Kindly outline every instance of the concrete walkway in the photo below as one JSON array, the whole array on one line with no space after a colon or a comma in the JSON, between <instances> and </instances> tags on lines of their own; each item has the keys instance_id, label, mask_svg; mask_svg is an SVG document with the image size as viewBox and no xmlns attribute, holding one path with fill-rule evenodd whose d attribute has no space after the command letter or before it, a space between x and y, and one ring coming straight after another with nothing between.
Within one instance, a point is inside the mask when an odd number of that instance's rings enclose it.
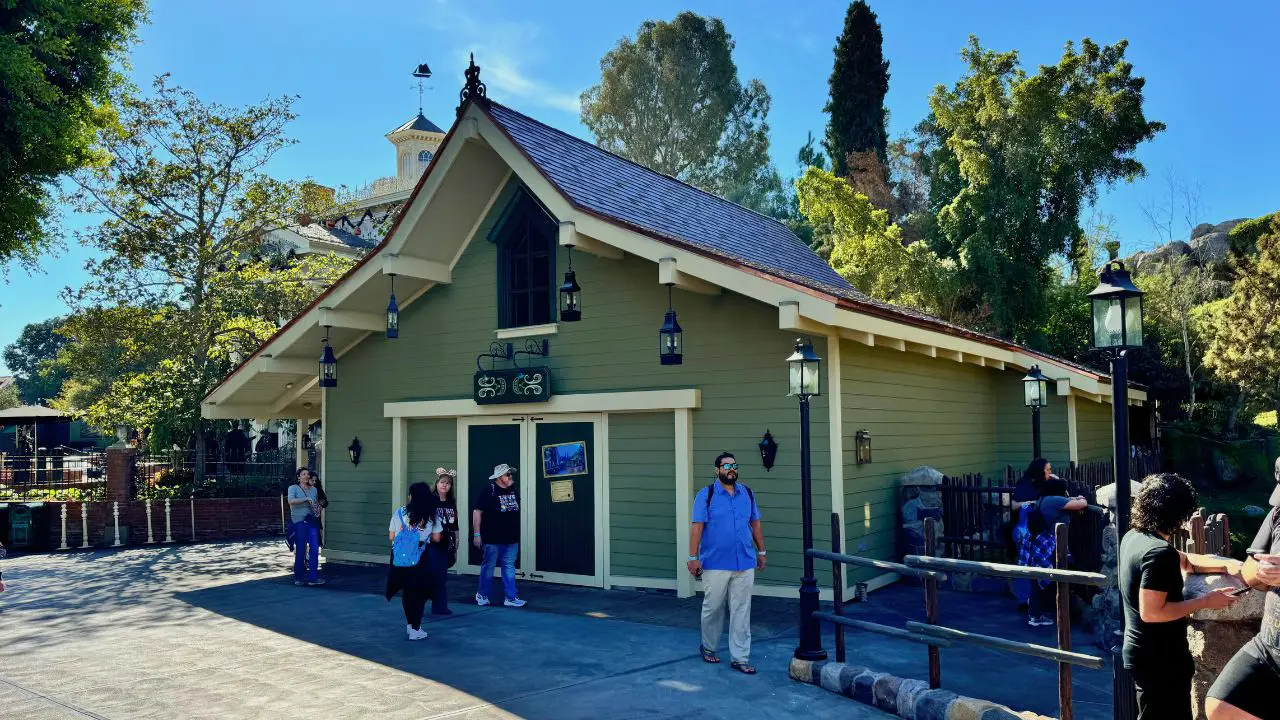
<instances>
[{"instance_id":1,"label":"concrete walkway","mask_svg":"<svg viewBox=\"0 0 1280 720\"><path fill-rule=\"evenodd\" d=\"M456 603L454 616L432 619L428 641L406 642L399 601L388 603L380 596L381 570L331 568L332 584L323 588L294 587L284 573L289 561L281 541L268 541L13 557L1 562L10 590L0 596L0 716L8 718L467 718L825 718L882 719L890 716L788 678L786 667L795 644L794 605L787 601L759 604L752 661L762 672L753 678L701 662L696 653L696 602L646 593L592 591L540 585L526 588L530 606L521 610ZM472 579L452 584L457 597L473 594Z\"/></svg>"}]
</instances>

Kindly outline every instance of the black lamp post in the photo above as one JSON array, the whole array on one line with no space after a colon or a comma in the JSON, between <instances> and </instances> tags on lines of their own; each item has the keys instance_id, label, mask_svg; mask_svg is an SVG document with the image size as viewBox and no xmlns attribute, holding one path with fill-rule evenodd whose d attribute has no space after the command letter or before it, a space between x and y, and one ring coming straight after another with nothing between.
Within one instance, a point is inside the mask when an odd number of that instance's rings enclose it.
<instances>
[{"instance_id":1,"label":"black lamp post","mask_svg":"<svg viewBox=\"0 0 1280 720\"><path fill-rule=\"evenodd\" d=\"M1041 371L1037 365L1032 367L1023 379L1024 387L1024 405L1032 409L1033 455L1033 459L1041 458L1040 408L1047 405L1048 393L1048 379Z\"/></svg>"},{"instance_id":2,"label":"black lamp post","mask_svg":"<svg viewBox=\"0 0 1280 720\"><path fill-rule=\"evenodd\" d=\"M803 575L800 590L800 642L793 656L799 660L819 661L828 657L822 647L820 623L813 615L819 608L819 595L812 557L806 552L813 548L811 461L810 454L810 398L821 395L821 362L808 339L797 339L793 353L787 360L789 371L789 395L799 398L801 441L800 439L802 510Z\"/></svg>"},{"instance_id":3,"label":"black lamp post","mask_svg":"<svg viewBox=\"0 0 1280 720\"><path fill-rule=\"evenodd\" d=\"M1142 292L1133 283L1129 272L1121 261L1113 260L1104 265L1099 275L1100 283L1089 295L1091 302L1091 346L1110 354L1112 375L1114 458L1118 536L1123 536L1128 527L1130 506L1130 473L1128 432L1127 351L1143 346L1143 321Z\"/></svg>"}]
</instances>

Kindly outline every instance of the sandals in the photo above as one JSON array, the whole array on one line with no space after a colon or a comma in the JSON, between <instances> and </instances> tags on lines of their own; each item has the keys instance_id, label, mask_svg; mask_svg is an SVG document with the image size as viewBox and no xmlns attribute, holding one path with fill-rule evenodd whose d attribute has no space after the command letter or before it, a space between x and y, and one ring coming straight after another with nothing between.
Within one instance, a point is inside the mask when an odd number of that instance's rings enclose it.
<instances>
[{"instance_id":1,"label":"sandals","mask_svg":"<svg viewBox=\"0 0 1280 720\"><path fill-rule=\"evenodd\" d=\"M701 657L704 662L711 664L717 664L722 661L715 654L713 650L700 646Z\"/></svg>"},{"instance_id":2,"label":"sandals","mask_svg":"<svg viewBox=\"0 0 1280 720\"><path fill-rule=\"evenodd\" d=\"M730 664L730 668L747 675L753 675L757 672L755 668L746 662L732 661Z\"/></svg>"}]
</instances>

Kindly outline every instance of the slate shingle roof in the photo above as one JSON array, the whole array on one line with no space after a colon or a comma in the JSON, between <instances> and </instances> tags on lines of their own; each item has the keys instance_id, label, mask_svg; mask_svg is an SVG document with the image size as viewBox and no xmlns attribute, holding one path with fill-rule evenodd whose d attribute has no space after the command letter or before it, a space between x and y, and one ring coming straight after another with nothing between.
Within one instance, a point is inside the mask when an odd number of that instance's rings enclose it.
<instances>
[{"instance_id":1,"label":"slate shingle roof","mask_svg":"<svg viewBox=\"0 0 1280 720\"><path fill-rule=\"evenodd\" d=\"M295 226L288 228L299 235L315 241L339 244L358 249L370 249L376 246L376 243L362 237L354 235L352 232L338 228L329 229L318 223L313 223L306 226Z\"/></svg>"},{"instance_id":2,"label":"slate shingle roof","mask_svg":"<svg viewBox=\"0 0 1280 720\"><path fill-rule=\"evenodd\" d=\"M446 132L429 120L420 112L417 116L398 127L389 134L410 130L443 134Z\"/></svg>"},{"instance_id":3,"label":"slate shingle roof","mask_svg":"<svg viewBox=\"0 0 1280 720\"><path fill-rule=\"evenodd\" d=\"M622 158L497 103L489 103L489 114L555 185L579 207L670 240L833 295L855 299L866 298L780 222Z\"/></svg>"}]
</instances>

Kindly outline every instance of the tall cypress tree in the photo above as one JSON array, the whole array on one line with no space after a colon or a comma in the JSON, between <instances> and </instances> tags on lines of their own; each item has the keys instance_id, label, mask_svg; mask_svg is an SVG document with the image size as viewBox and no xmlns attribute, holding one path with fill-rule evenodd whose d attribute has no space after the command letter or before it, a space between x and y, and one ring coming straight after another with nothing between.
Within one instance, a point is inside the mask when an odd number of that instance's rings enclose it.
<instances>
[{"instance_id":1,"label":"tall cypress tree","mask_svg":"<svg viewBox=\"0 0 1280 720\"><path fill-rule=\"evenodd\" d=\"M834 174L844 177L848 172L846 159L849 152L875 151L882 164L886 162L887 132L887 113L883 105L889 82L888 63L883 56L883 36L877 17L864 0L857 0L848 7L843 31L834 49L835 61L829 81L829 99L823 111L830 114L823 145L832 161Z\"/></svg>"}]
</instances>

